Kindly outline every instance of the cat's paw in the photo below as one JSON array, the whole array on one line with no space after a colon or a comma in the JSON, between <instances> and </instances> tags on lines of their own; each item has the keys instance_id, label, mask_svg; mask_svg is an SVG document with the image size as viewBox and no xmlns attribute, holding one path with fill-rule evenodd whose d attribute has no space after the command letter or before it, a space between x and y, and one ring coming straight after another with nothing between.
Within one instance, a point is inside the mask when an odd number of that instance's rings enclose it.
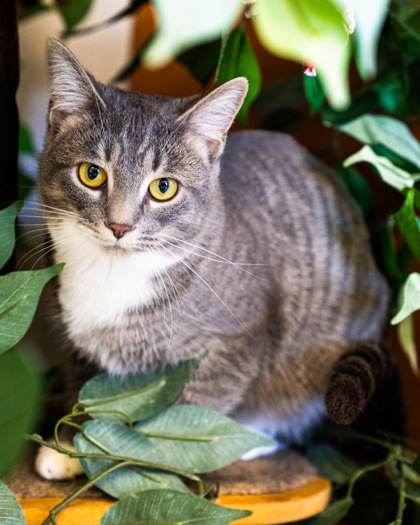
<instances>
[{"instance_id":1,"label":"cat's paw","mask_svg":"<svg viewBox=\"0 0 420 525\"><path fill-rule=\"evenodd\" d=\"M80 462L78 459L70 458L53 450L52 448L42 447L39 450L35 459L35 470L40 477L49 480L67 480L72 479L84 472ZM63 447L74 452L75 448L70 443L63 443Z\"/></svg>"}]
</instances>

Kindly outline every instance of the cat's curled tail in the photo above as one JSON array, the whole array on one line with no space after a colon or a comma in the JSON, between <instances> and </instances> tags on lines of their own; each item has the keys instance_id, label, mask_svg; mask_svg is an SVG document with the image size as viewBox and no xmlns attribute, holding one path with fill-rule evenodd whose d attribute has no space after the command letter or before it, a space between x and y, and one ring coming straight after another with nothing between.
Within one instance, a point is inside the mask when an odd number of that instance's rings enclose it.
<instances>
[{"instance_id":1,"label":"cat's curled tail","mask_svg":"<svg viewBox=\"0 0 420 525\"><path fill-rule=\"evenodd\" d=\"M357 418L357 426L368 427L378 427L384 430L391 430L395 433L402 432L403 418L401 383L395 359L387 343L368 343L362 342L344 354L335 365L328 384L325 398L328 415L336 423L342 425L354 424Z\"/></svg>"}]
</instances>

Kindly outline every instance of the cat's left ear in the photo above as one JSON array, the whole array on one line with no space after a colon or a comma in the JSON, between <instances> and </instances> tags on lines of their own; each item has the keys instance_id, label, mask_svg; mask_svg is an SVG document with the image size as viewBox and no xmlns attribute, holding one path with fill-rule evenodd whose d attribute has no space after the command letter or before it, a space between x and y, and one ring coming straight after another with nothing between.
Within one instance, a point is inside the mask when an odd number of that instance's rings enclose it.
<instances>
[{"instance_id":1,"label":"cat's left ear","mask_svg":"<svg viewBox=\"0 0 420 525\"><path fill-rule=\"evenodd\" d=\"M228 131L242 105L248 89L248 80L244 77L238 77L222 85L203 98L178 118L177 122L183 125L187 131L197 137L207 150L212 158L216 158L220 156L223 151Z\"/></svg>"}]
</instances>

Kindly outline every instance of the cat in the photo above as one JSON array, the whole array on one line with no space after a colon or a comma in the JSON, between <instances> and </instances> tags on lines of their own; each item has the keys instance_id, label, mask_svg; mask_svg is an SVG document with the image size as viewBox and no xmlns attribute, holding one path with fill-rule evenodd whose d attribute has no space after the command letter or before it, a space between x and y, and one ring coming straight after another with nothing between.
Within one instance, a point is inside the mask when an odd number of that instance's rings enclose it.
<instances>
[{"instance_id":1,"label":"cat","mask_svg":"<svg viewBox=\"0 0 420 525\"><path fill-rule=\"evenodd\" d=\"M182 99L140 94L101 84L88 73L64 44L52 39L46 44L50 99L45 146L39 162L39 198L54 248L54 261L67 263L58 278L58 307L66 335L82 357L113 374L145 373L208 353L182 391L177 403L198 404L215 409L284 444L299 442L327 416L343 425L354 421L391 370L389 353L382 343L389 312L389 290L370 253L368 233L356 205L331 172L289 136L268 131L243 131L227 135L247 92L247 79L235 78L206 95Z\"/></svg>"}]
</instances>

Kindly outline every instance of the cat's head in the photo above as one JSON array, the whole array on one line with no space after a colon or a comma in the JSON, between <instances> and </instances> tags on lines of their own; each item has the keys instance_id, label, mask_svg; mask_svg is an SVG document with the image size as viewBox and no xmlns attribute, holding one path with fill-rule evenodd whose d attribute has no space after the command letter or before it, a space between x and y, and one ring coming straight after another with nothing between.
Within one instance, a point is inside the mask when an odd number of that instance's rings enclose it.
<instances>
[{"instance_id":1,"label":"cat's head","mask_svg":"<svg viewBox=\"0 0 420 525\"><path fill-rule=\"evenodd\" d=\"M218 179L220 158L224 148L227 133L246 95L247 81L243 78L237 78L221 86L206 96L178 99L160 96L149 96L104 85L95 80L82 66L66 46L56 40L49 40L46 52L50 99L45 147L40 160L39 187L40 200L44 207L49 224L53 226L54 208L58 209L56 223L65 222L74 226L75 232L112 251L135 251L151 247L160 234L179 236L189 232L193 235L202 225L218 200Z\"/></svg>"}]
</instances>

